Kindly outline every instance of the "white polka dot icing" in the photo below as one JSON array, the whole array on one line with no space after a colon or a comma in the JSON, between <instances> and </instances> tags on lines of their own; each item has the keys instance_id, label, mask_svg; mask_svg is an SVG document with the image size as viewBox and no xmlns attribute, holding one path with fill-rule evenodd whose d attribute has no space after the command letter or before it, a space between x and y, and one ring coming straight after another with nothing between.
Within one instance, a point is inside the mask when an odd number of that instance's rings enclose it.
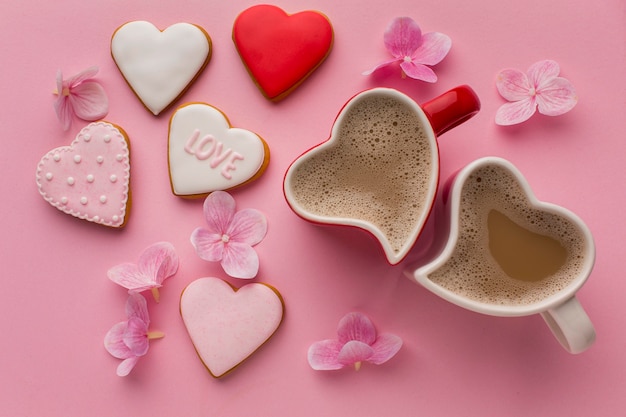
<instances>
[{"instance_id":1,"label":"white polka dot icing","mask_svg":"<svg viewBox=\"0 0 626 417\"><path fill-rule=\"evenodd\" d=\"M184 197L196 197L206 195L214 191L231 189L249 182L259 177L264 171L269 161L269 148L263 139L253 132L239 128L233 128L225 115L215 107L204 103L191 103L178 108L171 119L169 129L169 142L168 146L170 178L173 194Z\"/></svg>"},{"instance_id":2,"label":"white polka dot icing","mask_svg":"<svg viewBox=\"0 0 626 417\"><path fill-rule=\"evenodd\" d=\"M107 122L96 122L88 125L81 130L73 142L68 146L57 148L47 153L39 162L36 173L36 181L40 194L53 206L67 214L99 224L112 227L123 227L126 222L130 200L130 154L127 136L122 129Z\"/></svg>"}]
</instances>

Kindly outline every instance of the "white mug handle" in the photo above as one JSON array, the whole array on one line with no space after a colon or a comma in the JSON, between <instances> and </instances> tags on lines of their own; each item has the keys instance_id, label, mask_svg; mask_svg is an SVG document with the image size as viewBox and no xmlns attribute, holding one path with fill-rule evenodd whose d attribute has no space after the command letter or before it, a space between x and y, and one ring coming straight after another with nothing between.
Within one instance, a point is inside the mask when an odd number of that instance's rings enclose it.
<instances>
[{"instance_id":1,"label":"white mug handle","mask_svg":"<svg viewBox=\"0 0 626 417\"><path fill-rule=\"evenodd\" d=\"M595 328L582 306L575 296L574 296L559 305L541 313L542 316L555 337L568 352L575 354L583 352L594 343L596 336Z\"/></svg>"}]
</instances>

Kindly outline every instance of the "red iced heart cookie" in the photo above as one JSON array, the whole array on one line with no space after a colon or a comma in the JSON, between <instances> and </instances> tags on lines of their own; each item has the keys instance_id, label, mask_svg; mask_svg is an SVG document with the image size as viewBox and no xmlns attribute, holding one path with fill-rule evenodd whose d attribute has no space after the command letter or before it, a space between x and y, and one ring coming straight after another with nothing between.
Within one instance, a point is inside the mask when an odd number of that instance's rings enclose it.
<instances>
[{"instance_id":1,"label":"red iced heart cookie","mask_svg":"<svg viewBox=\"0 0 626 417\"><path fill-rule=\"evenodd\" d=\"M232 37L241 58L255 82L266 97L271 100L280 100L296 87L322 63L331 50L333 42L333 29L327 17L316 11L305 11L289 15L280 8L270 5L257 5L243 11L235 20Z\"/></svg>"},{"instance_id":2,"label":"red iced heart cookie","mask_svg":"<svg viewBox=\"0 0 626 417\"><path fill-rule=\"evenodd\" d=\"M247 284L237 290L221 279L209 277L196 280L186 287L181 296L180 309L182 318L198 355L209 371L216 378L224 375L233 369L252 354L272 336L281 324L284 310L283 300L277 290L265 284L259 283Z\"/></svg>"},{"instance_id":3,"label":"red iced heart cookie","mask_svg":"<svg viewBox=\"0 0 626 417\"><path fill-rule=\"evenodd\" d=\"M81 130L71 145L53 149L42 158L37 167L36 180L39 191L46 201L64 213L99 224L112 227L121 227L125 226L130 200L130 155L127 135L122 129L107 122L90 123Z\"/></svg>"}]
</instances>

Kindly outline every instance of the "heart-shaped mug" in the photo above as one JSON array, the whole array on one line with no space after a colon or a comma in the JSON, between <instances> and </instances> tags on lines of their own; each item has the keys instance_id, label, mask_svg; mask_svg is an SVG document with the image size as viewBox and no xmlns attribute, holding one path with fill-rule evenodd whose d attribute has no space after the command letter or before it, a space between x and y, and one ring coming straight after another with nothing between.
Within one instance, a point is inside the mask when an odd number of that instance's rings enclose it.
<instances>
[{"instance_id":1,"label":"heart-shaped mug","mask_svg":"<svg viewBox=\"0 0 626 417\"><path fill-rule=\"evenodd\" d=\"M472 162L453 176L443 187L435 212L436 236L441 237L433 243L432 250L419 264L407 267L406 275L442 298L469 310L496 316L520 316L540 313L557 339L570 353L579 353L591 346L595 339L594 327L575 295L590 275L595 259L595 250L592 235L582 220L565 208L538 200L523 176L510 161L495 157L486 157Z\"/></svg>"},{"instance_id":2,"label":"heart-shaped mug","mask_svg":"<svg viewBox=\"0 0 626 417\"><path fill-rule=\"evenodd\" d=\"M429 216L439 184L439 156L437 136L466 121L479 111L481 102L469 86L459 86L419 106L413 99L395 89L375 88L359 93L347 102L337 117L328 140L301 155L289 167L284 180L284 195L291 209L302 218L314 223L357 227L371 233L381 245L387 260L392 266L401 262L415 244Z\"/></svg>"}]
</instances>

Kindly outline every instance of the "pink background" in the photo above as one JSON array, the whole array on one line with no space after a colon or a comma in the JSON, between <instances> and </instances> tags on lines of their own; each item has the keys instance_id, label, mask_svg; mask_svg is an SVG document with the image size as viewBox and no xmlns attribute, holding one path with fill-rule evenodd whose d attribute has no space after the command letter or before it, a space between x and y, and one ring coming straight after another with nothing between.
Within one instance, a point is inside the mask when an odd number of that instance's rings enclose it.
<instances>
[{"instance_id":1,"label":"pink background","mask_svg":"<svg viewBox=\"0 0 626 417\"><path fill-rule=\"evenodd\" d=\"M626 8L623 0L584 1L580 0L474 1L285 0L276 3L289 12L318 8L330 17L335 29L335 46L327 61L289 97L276 105L265 100L249 78L232 44L230 33L235 16L253 1L121 1L93 2L62 0L0 2L0 42L2 93L0 97L1 193L7 201L1 217L0 366L0 414L8 416L370 416L459 415L556 416L622 415L626 409L624 240L626 224L623 220L626 141L624 136ZM574 357L561 348L539 317L501 318L479 315L449 304L402 276L402 266L388 267L377 244L362 231L318 227L304 222L292 213L282 197L282 177L290 162L307 149L327 139L336 114L348 98L367 87L386 86L397 88L421 103L464 82L474 87L483 102L479 116L441 137L442 178L477 158L491 154L509 159L523 172L539 198L565 206L580 216L592 230L597 244L596 268L578 296L597 327L598 340L589 351ZM268 214L269 232L257 249L262 265L257 280L278 287L287 303L283 326L263 348L226 378L214 380L196 357L177 310L180 293L187 284L203 275L227 278L220 266L199 260L189 242L190 231L203 224L200 201L185 201L171 194L167 170L167 124L173 108L156 118L146 111L124 82L109 54L111 32L128 20L148 20L162 28L182 20L203 26L213 38L214 54L207 68L180 102L205 101L223 110L234 125L259 133L271 146L272 160L262 179L233 193L239 208L254 207ZM105 119L122 126L131 137L133 208L126 230L112 230L67 216L45 203L35 188L35 169L40 157L53 148L69 144L84 123L76 120L68 133L63 131L53 112L55 73L59 67L69 76L94 64L100 67L98 78L110 96L110 113ZM173 243L182 259L178 274L165 283L160 305L149 299L152 327L165 332L126 379L114 375L119 361L103 350L103 336L113 324L124 319L125 291L108 280L105 271L121 262L134 261L145 247L161 239ZM555 118L536 115L525 124L505 129L494 124L495 111L503 102L494 87L495 74L506 66L522 69L546 57L558 61L580 96L579 104L568 114ZM316 340L334 337L337 320L353 309L368 314L380 330L398 334L406 342L398 355L385 365L326 373L313 371L306 362L307 347ZM435 85L400 79L398 72L364 78L359 73L388 58L381 36L390 19L403 14L415 18L425 31L440 31L452 37L454 46L446 59L435 68L440 80Z\"/></svg>"}]
</instances>

